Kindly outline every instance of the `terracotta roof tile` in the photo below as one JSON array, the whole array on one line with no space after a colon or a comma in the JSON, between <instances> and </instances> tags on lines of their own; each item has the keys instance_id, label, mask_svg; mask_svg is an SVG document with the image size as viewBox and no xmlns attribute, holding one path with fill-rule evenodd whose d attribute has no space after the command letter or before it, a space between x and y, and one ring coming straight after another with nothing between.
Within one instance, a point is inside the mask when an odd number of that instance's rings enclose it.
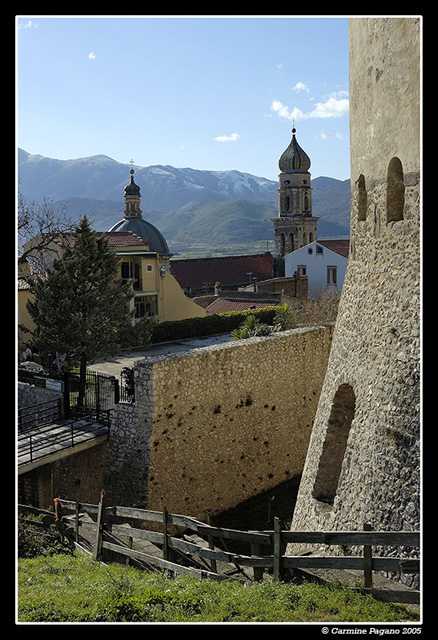
<instances>
[{"instance_id":1,"label":"terracotta roof tile","mask_svg":"<svg viewBox=\"0 0 438 640\"><path fill-rule=\"evenodd\" d=\"M348 258L349 254L349 250L350 240L348 239L335 239L331 240L330 239L326 240L317 240L318 243L337 253L347 258Z\"/></svg>"},{"instance_id":2,"label":"terracotta roof tile","mask_svg":"<svg viewBox=\"0 0 438 640\"><path fill-rule=\"evenodd\" d=\"M241 286L250 284L250 272L252 279L256 278L260 281L271 278L273 259L272 254L268 252L263 254L222 257L193 259L171 260L171 267L172 274L178 282L182 288L188 288L199 289L206 286L213 287L218 280L223 286L237 285Z\"/></svg>"},{"instance_id":3,"label":"terracotta roof tile","mask_svg":"<svg viewBox=\"0 0 438 640\"><path fill-rule=\"evenodd\" d=\"M114 232L107 231L103 232L96 232L96 236L99 237L103 235L108 239L108 243L110 248L119 248L127 246L144 246L147 244L144 241L131 231L116 231Z\"/></svg>"},{"instance_id":4,"label":"terracotta roof tile","mask_svg":"<svg viewBox=\"0 0 438 640\"><path fill-rule=\"evenodd\" d=\"M146 243L136 235L130 231L113 232L107 231L96 231L96 237L100 238L103 234L108 240L109 248L114 249L129 246L140 246L145 247ZM64 234L63 239L68 246L73 246L75 234Z\"/></svg>"}]
</instances>

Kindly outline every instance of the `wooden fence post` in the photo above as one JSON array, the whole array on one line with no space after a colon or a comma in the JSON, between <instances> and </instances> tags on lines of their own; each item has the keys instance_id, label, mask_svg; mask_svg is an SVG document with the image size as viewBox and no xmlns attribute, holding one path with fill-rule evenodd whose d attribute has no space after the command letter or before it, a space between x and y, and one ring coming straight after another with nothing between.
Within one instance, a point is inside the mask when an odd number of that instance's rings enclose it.
<instances>
[{"instance_id":1,"label":"wooden fence post","mask_svg":"<svg viewBox=\"0 0 438 640\"><path fill-rule=\"evenodd\" d=\"M210 567L212 572L217 573L217 564L216 559L211 559L210 562ZM208 539L209 549L214 550L214 537L209 535L207 537ZM211 522L210 513L207 509L205 512L205 521L207 525L211 526Z\"/></svg>"},{"instance_id":2,"label":"wooden fence post","mask_svg":"<svg viewBox=\"0 0 438 640\"><path fill-rule=\"evenodd\" d=\"M372 588L373 581L372 580L372 549L371 545L364 545L364 550L363 554L364 560L364 588ZM364 531L372 531L372 527L369 523L364 523Z\"/></svg>"},{"instance_id":3,"label":"wooden fence post","mask_svg":"<svg viewBox=\"0 0 438 640\"><path fill-rule=\"evenodd\" d=\"M58 498L54 498L54 516L55 520L60 520L62 519L61 510L60 500L59 497Z\"/></svg>"},{"instance_id":4,"label":"wooden fence post","mask_svg":"<svg viewBox=\"0 0 438 640\"><path fill-rule=\"evenodd\" d=\"M274 517L274 534L273 545L274 565L273 569L274 573L274 579L280 581L282 577L282 568L281 545L281 523L279 517Z\"/></svg>"},{"instance_id":5,"label":"wooden fence post","mask_svg":"<svg viewBox=\"0 0 438 640\"><path fill-rule=\"evenodd\" d=\"M77 499L75 502L75 538L76 542L79 542L79 502Z\"/></svg>"},{"instance_id":6,"label":"wooden fence post","mask_svg":"<svg viewBox=\"0 0 438 640\"><path fill-rule=\"evenodd\" d=\"M163 557L164 561L169 559L168 540L167 535L168 521L167 514L168 514L167 510L165 506L164 505L162 510L163 516Z\"/></svg>"},{"instance_id":7,"label":"wooden fence post","mask_svg":"<svg viewBox=\"0 0 438 640\"><path fill-rule=\"evenodd\" d=\"M104 490L102 490L100 496L98 508L97 521L96 541L95 550L93 556L96 561L100 561L102 556L102 550L103 528L104 500Z\"/></svg>"},{"instance_id":8,"label":"wooden fence post","mask_svg":"<svg viewBox=\"0 0 438 640\"><path fill-rule=\"evenodd\" d=\"M263 567L254 567L253 570L254 579L255 581L259 581L263 580ZM258 543L251 542L250 547L251 555L259 556L260 554L261 549L261 545Z\"/></svg>"}]
</instances>

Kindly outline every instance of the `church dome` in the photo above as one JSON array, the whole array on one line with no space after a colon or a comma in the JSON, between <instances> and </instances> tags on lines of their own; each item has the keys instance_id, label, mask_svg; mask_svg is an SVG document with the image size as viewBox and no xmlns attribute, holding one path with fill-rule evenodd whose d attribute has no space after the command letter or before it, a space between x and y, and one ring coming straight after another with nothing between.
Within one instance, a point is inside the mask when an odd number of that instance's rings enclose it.
<instances>
[{"instance_id":1,"label":"church dome","mask_svg":"<svg viewBox=\"0 0 438 640\"><path fill-rule=\"evenodd\" d=\"M299 145L296 140L295 134L296 130L294 127L292 130L292 139L286 150L284 151L279 160L279 167L281 172L292 171L308 171L311 164L310 158Z\"/></svg>"},{"instance_id":2,"label":"church dome","mask_svg":"<svg viewBox=\"0 0 438 640\"><path fill-rule=\"evenodd\" d=\"M161 255L170 255L169 249L166 240L159 230L153 225L142 218L125 218L113 225L109 230L110 232L119 231L130 231L142 239L146 243L149 245L149 251L155 252Z\"/></svg>"},{"instance_id":3,"label":"church dome","mask_svg":"<svg viewBox=\"0 0 438 640\"><path fill-rule=\"evenodd\" d=\"M108 231L111 232L125 232L130 231L143 240L149 247L149 251L154 252L160 255L171 255L166 240L159 230L153 225L142 218L142 213L140 207L140 188L135 184L133 175L135 170L130 170L131 178L130 183L124 189L125 202L126 206L124 218L112 226Z\"/></svg>"},{"instance_id":4,"label":"church dome","mask_svg":"<svg viewBox=\"0 0 438 640\"><path fill-rule=\"evenodd\" d=\"M125 195L133 195L140 196L140 188L139 186L135 184L134 179L134 175L133 177L134 171L132 170L130 171L131 175L130 184L126 185L124 189Z\"/></svg>"}]
</instances>

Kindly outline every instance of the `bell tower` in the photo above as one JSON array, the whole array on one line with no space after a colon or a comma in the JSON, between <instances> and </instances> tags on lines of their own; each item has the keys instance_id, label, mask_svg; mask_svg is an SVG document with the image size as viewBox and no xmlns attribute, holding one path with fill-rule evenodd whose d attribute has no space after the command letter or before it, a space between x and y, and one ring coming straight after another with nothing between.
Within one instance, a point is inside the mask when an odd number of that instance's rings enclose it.
<instances>
[{"instance_id":1,"label":"bell tower","mask_svg":"<svg viewBox=\"0 0 438 640\"><path fill-rule=\"evenodd\" d=\"M125 206L124 217L128 219L133 218L142 218L142 212L140 208L140 201L141 195L139 186L135 184L134 179L134 171L132 168L130 171L131 176L129 184L125 186L124 190Z\"/></svg>"},{"instance_id":2,"label":"bell tower","mask_svg":"<svg viewBox=\"0 0 438 640\"><path fill-rule=\"evenodd\" d=\"M279 167L281 172L279 176L278 203L278 217L273 219L274 227L275 250L276 256L281 257L317 239L317 222L319 218L312 215L312 190L309 169L311 164L310 159L298 143L295 136L296 130L293 126L292 131L292 140L279 159Z\"/></svg>"}]
</instances>

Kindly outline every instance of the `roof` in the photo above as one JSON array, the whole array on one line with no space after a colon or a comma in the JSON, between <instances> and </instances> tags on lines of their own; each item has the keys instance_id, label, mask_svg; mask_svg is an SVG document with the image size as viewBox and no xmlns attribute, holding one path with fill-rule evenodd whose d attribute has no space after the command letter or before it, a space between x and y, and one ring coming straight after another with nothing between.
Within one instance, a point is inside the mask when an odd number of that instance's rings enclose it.
<instances>
[{"instance_id":1,"label":"roof","mask_svg":"<svg viewBox=\"0 0 438 640\"><path fill-rule=\"evenodd\" d=\"M250 300L219 297L206 307L206 315L208 316L223 312L234 311L240 311L257 308L264 308L274 306L279 303L274 299L262 301L260 300Z\"/></svg>"},{"instance_id":2,"label":"roof","mask_svg":"<svg viewBox=\"0 0 438 640\"><path fill-rule=\"evenodd\" d=\"M349 257L349 253L350 239L336 239L328 240L317 240L317 244L318 243L339 254L347 258Z\"/></svg>"},{"instance_id":3,"label":"roof","mask_svg":"<svg viewBox=\"0 0 438 640\"><path fill-rule=\"evenodd\" d=\"M136 235L131 231L127 230L122 232L100 231L95 232L98 239L104 235L107 239L109 248L113 249L131 246L145 247L145 241ZM75 233L69 233L67 234L63 234L60 243L65 242L69 248L73 246L75 239Z\"/></svg>"},{"instance_id":4,"label":"roof","mask_svg":"<svg viewBox=\"0 0 438 640\"><path fill-rule=\"evenodd\" d=\"M140 217L133 217L131 218L124 218L118 222L109 229L109 232L131 232L137 236L149 245L149 250L157 253L161 255L169 255L170 253L166 240L159 230L153 225Z\"/></svg>"},{"instance_id":5,"label":"roof","mask_svg":"<svg viewBox=\"0 0 438 640\"><path fill-rule=\"evenodd\" d=\"M286 150L284 151L279 160L279 167L281 172L292 171L308 172L311 162L309 157L300 146L297 141L295 135L295 127L292 130L292 138L290 143Z\"/></svg>"},{"instance_id":6,"label":"roof","mask_svg":"<svg viewBox=\"0 0 438 640\"><path fill-rule=\"evenodd\" d=\"M273 256L267 252L262 254L206 258L174 260L171 261L171 272L182 288L200 289L206 286L214 286L215 282L220 282L222 287L233 285L245 285L255 278L260 281L271 278L273 262Z\"/></svg>"},{"instance_id":7,"label":"roof","mask_svg":"<svg viewBox=\"0 0 438 640\"><path fill-rule=\"evenodd\" d=\"M128 246L138 246L145 247L145 241L140 238L135 234L131 231L113 231L115 232L108 231L105 232L96 232L96 236L99 237L103 235L108 239L108 246L113 249L116 248L122 248Z\"/></svg>"}]
</instances>

